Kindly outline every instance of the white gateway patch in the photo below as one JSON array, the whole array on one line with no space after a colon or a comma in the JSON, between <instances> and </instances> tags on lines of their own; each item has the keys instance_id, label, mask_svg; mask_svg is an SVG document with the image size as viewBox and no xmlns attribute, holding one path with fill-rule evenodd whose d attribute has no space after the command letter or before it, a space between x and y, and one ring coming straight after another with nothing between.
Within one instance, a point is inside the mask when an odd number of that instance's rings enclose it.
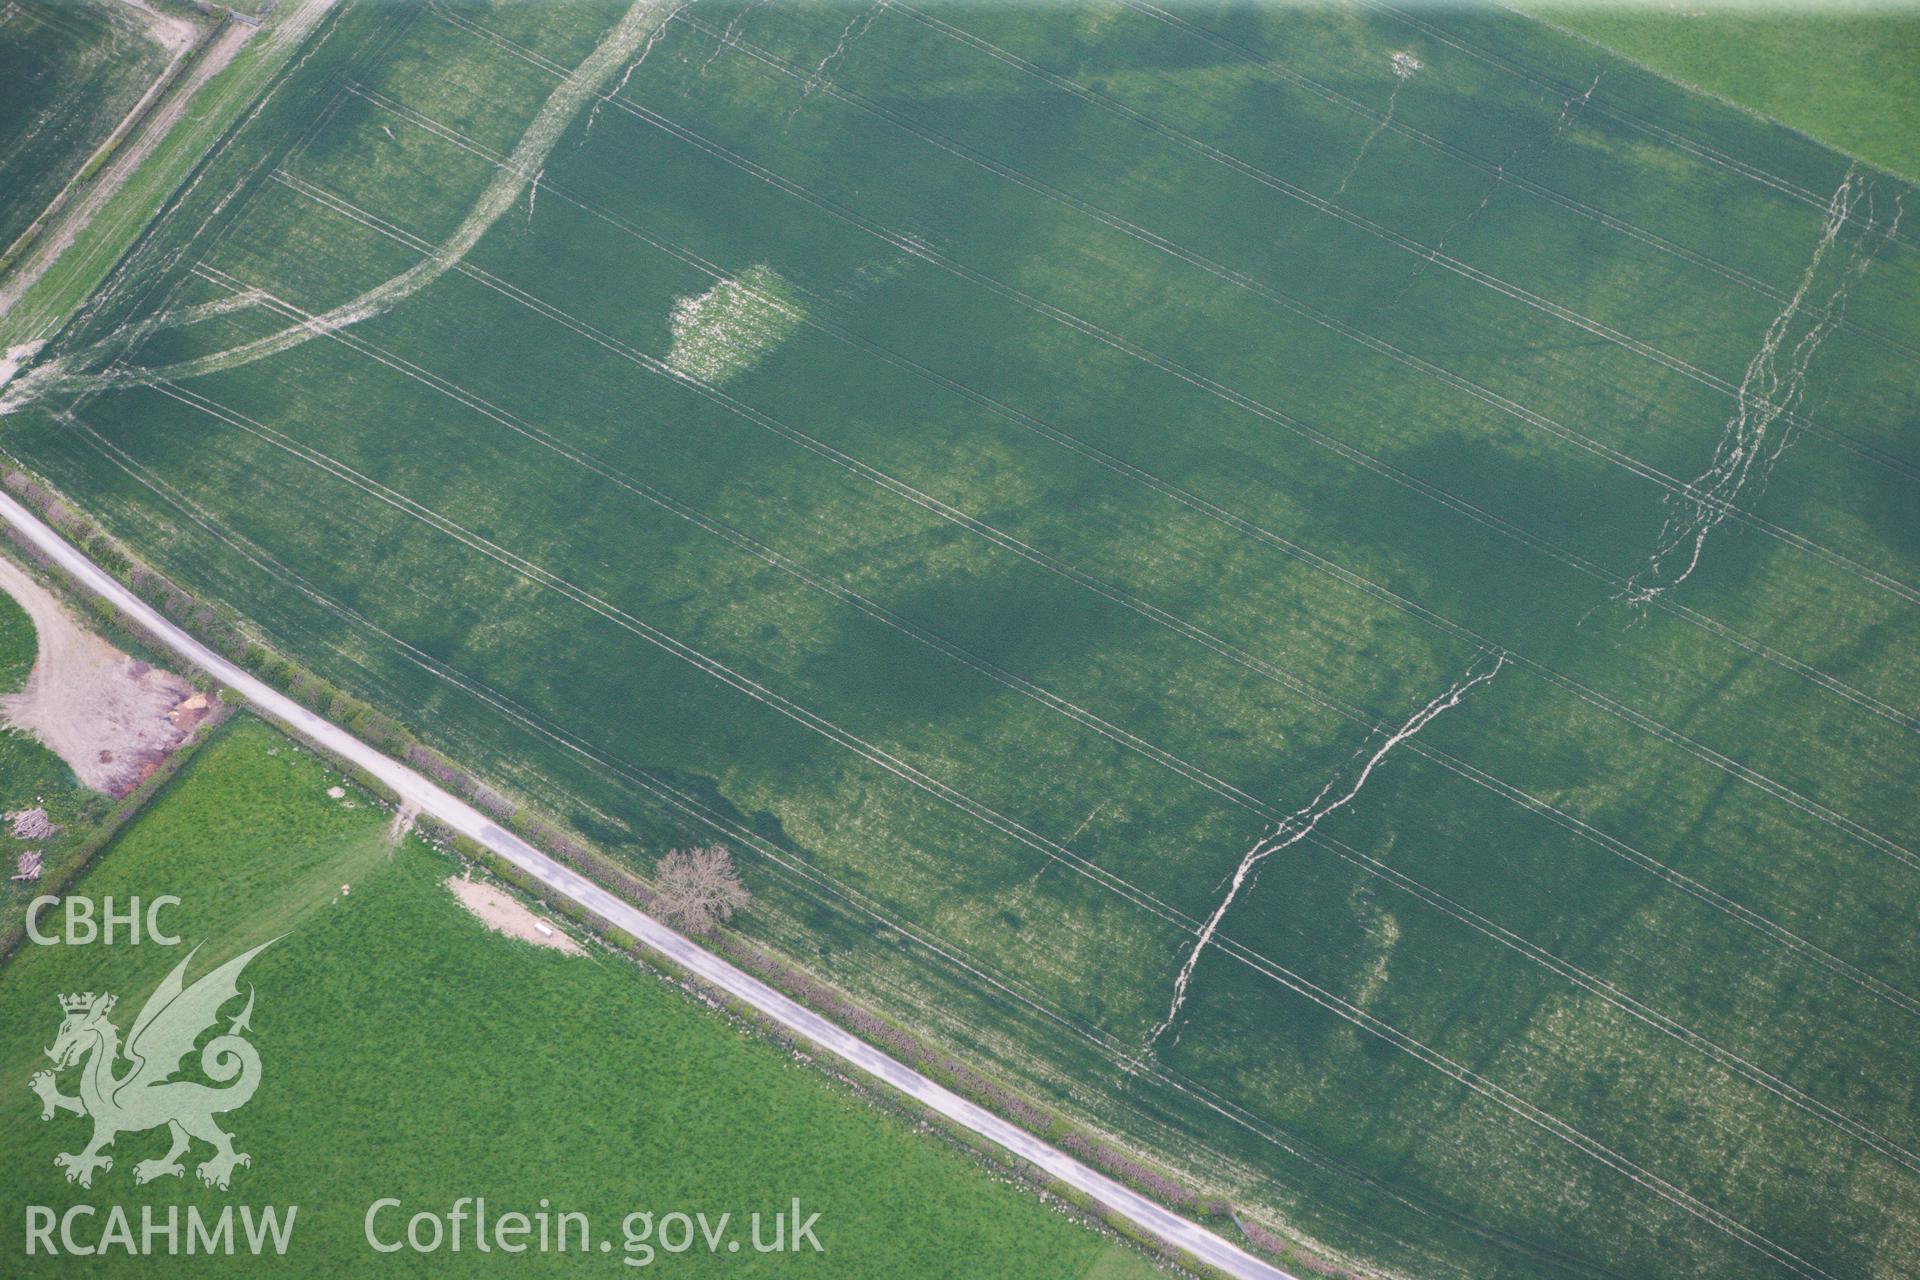
<instances>
[{"instance_id":1,"label":"white gateway patch","mask_svg":"<svg viewBox=\"0 0 1920 1280\"><path fill-rule=\"evenodd\" d=\"M738 277L720 281L705 293L683 297L675 302L671 317L672 344L665 361L678 371L716 385L746 371L785 341L800 324L802 310L794 293L778 273L765 264L756 264Z\"/></svg>"}]
</instances>

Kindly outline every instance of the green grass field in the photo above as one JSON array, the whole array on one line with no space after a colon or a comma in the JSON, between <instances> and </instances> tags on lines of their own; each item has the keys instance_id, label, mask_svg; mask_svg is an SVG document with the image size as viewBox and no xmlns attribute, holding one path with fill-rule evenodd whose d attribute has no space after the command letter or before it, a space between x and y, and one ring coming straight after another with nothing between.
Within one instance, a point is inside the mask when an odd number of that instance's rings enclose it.
<instances>
[{"instance_id":1,"label":"green grass field","mask_svg":"<svg viewBox=\"0 0 1920 1280\"><path fill-rule=\"evenodd\" d=\"M9 1159L0 1180L10 1211L0 1234L10 1275L131 1274L162 1266L168 1275L345 1275L376 1269L454 1275L621 1274L622 1218L638 1210L747 1214L801 1198L826 1252L782 1255L743 1255L656 1254L675 1274L884 1276L935 1275L1133 1280L1158 1273L1143 1255L1091 1233L978 1163L756 1035L736 1028L631 962L602 949L574 958L497 936L464 912L441 883L456 863L413 837L396 850L385 837L389 816L356 791L343 803L325 795L340 777L256 720L242 716L211 743L102 858L75 891L94 897L179 893L184 903L165 917L184 947L26 948L0 971L0 1069L13 1084L0 1095ZM134 1188L132 1165L165 1149L165 1134L124 1134L89 1191L67 1184L51 1158L84 1142L85 1122L66 1114L42 1124L39 1101L24 1086L61 1021L55 996L73 990L114 990L123 1031L149 990L197 943L192 975L276 936L244 976L257 992L252 1035L264 1066L257 1095L222 1121L251 1158L224 1196L186 1176ZM24 1259L22 1206L75 1204L300 1206L285 1258ZM614 1255L474 1253L379 1257L364 1243L363 1215L375 1199L399 1197L406 1212L376 1221L382 1241L401 1234L412 1211L447 1209L461 1195L485 1195L493 1211L579 1210L617 1246Z\"/></svg>"},{"instance_id":2,"label":"green grass field","mask_svg":"<svg viewBox=\"0 0 1920 1280\"><path fill-rule=\"evenodd\" d=\"M60 4L41 0L8 0L0 5L0 176L0 254L12 245L109 135L167 65L169 54L108 5L75 0Z\"/></svg>"},{"instance_id":3,"label":"green grass field","mask_svg":"<svg viewBox=\"0 0 1920 1280\"><path fill-rule=\"evenodd\" d=\"M1705 89L1800 130L1843 151L1912 180L1920 176L1920 16L1910 6L1827 6L1805 9L1729 6L1695 10L1632 6L1603 7L1551 1L1521 7L1566 30L1580 34L1682 82Z\"/></svg>"},{"instance_id":4,"label":"green grass field","mask_svg":"<svg viewBox=\"0 0 1920 1280\"><path fill-rule=\"evenodd\" d=\"M235 603L304 661L645 867L670 842L719 833L739 850L758 898L746 931L1073 1113L1162 1155L1278 1226L1408 1276L1899 1277L1920 1269L1920 950L1906 925L1920 868L1914 570L1920 543L1920 257L1902 183L1513 14L1356 4L1282 8L1125 2L1070 6L773 6L649 8L342 4L278 89L22 384L1 444L185 584ZM1162 1031L1190 955L1259 840L1283 846L1245 877Z\"/></svg>"}]
</instances>

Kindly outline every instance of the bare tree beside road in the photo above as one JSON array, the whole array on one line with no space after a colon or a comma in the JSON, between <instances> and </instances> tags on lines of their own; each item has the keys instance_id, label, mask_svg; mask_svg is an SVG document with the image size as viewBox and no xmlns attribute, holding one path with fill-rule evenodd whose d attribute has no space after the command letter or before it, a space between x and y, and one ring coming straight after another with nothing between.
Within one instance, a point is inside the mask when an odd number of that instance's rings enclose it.
<instances>
[{"instance_id":1,"label":"bare tree beside road","mask_svg":"<svg viewBox=\"0 0 1920 1280\"><path fill-rule=\"evenodd\" d=\"M751 896L738 877L727 848L718 844L671 851L658 862L654 884L659 897L658 912L667 922L687 934L700 937L747 905Z\"/></svg>"}]
</instances>

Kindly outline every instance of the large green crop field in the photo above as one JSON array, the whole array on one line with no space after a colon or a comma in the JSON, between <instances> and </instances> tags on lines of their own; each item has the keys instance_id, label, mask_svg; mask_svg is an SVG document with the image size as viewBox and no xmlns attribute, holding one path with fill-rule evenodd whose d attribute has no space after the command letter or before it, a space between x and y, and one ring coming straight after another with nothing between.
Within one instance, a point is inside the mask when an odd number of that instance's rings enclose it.
<instances>
[{"instance_id":1,"label":"large green crop field","mask_svg":"<svg viewBox=\"0 0 1920 1280\"><path fill-rule=\"evenodd\" d=\"M644 866L668 841L718 833L741 853L757 901L743 928L862 997L1332 1251L1418 1277L1902 1277L1920 1272L1920 948L1910 924L1920 863L1920 630L1920 241L1906 184L1504 11L1115 2L991 6L342 4L11 398L0 445L189 586L233 602L300 658Z\"/></svg>"}]
</instances>

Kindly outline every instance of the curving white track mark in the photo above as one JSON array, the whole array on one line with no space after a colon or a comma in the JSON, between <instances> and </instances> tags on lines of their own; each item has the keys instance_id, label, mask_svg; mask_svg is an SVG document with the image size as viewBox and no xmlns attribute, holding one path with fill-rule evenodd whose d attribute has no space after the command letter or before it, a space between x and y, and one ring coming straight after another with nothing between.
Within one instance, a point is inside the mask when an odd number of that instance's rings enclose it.
<instances>
[{"instance_id":1,"label":"curving white track mark","mask_svg":"<svg viewBox=\"0 0 1920 1280\"><path fill-rule=\"evenodd\" d=\"M20 409L49 392L98 389L152 378L190 378L233 368L285 352L316 337L375 318L426 287L459 264L501 216L516 204L530 180L524 175L539 173L563 132L589 103L603 100L608 84L625 65L621 83L639 66L675 10L662 0L637 0L585 60L565 76L543 104L513 150L509 164L498 170L459 226L420 262L340 305L307 321L229 349L158 369L94 374L69 373L65 361L53 361L18 381L13 395L0 402L0 416Z\"/></svg>"}]
</instances>

